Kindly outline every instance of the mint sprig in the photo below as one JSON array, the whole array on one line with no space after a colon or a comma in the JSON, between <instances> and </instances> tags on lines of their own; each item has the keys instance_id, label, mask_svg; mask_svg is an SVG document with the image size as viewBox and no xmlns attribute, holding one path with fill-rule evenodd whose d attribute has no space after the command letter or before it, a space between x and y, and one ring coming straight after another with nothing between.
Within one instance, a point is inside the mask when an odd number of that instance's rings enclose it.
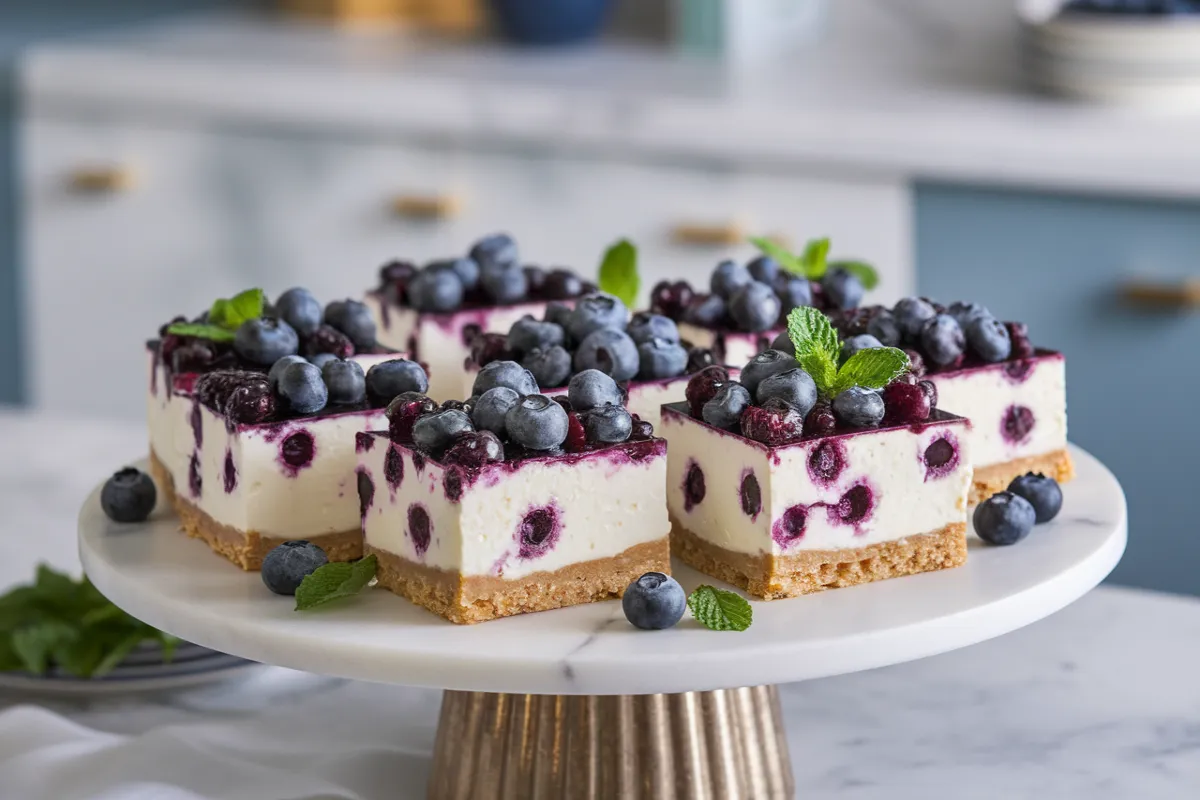
<instances>
[{"instance_id":1,"label":"mint sprig","mask_svg":"<svg viewBox=\"0 0 1200 800\"><path fill-rule=\"evenodd\" d=\"M265 306L264 292L259 287L241 292L230 299L217 299L211 306L205 323L182 322L169 325L166 332L178 335L207 339L220 342L233 342L235 332L242 323L262 316Z\"/></svg>"},{"instance_id":2,"label":"mint sprig","mask_svg":"<svg viewBox=\"0 0 1200 800\"><path fill-rule=\"evenodd\" d=\"M162 649L164 661L169 661L179 640L133 618L107 600L86 578L78 581L41 564L32 583L15 588L0 597L0 671L24 671L40 676L53 667L80 678L99 677L111 671L133 650L144 642L157 642Z\"/></svg>"},{"instance_id":3,"label":"mint sprig","mask_svg":"<svg viewBox=\"0 0 1200 800\"><path fill-rule=\"evenodd\" d=\"M696 620L709 629L720 631L744 631L752 624L752 608L748 601L735 592L718 589L709 585L700 585L687 597L687 606Z\"/></svg>"},{"instance_id":4,"label":"mint sprig","mask_svg":"<svg viewBox=\"0 0 1200 800\"><path fill-rule=\"evenodd\" d=\"M773 259L789 272L806 277L805 266L801 259L773 240L763 237L751 237L747 240L765 255Z\"/></svg>"},{"instance_id":5,"label":"mint sprig","mask_svg":"<svg viewBox=\"0 0 1200 800\"><path fill-rule=\"evenodd\" d=\"M840 269L857 277L867 290L875 288L879 282L878 273L870 264L861 260L841 260L828 263L828 256L831 244L830 239L826 237L810 240L801 254L792 254L788 250L772 240L760 237L752 237L748 241L763 253L776 261L787 271L810 280L820 280L830 269Z\"/></svg>"},{"instance_id":6,"label":"mint sprig","mask_svg":"<svg viewBox=\"0 0 1200 800\"><path fill-rule=\"evenodd\" d=\"M812 378L821 396L829 398L852 386L860 386L871 389L881 389L909 368L909 358L904 351L892 347L870 348L858 351L838 368L840 346L836 332L829 320L823 313L812 307L800 307L791 311L787 318L787 331L795 349L797 361Z\"/></svg>"},{"instance_id":7,"label":"mint sprig","mask_svg":"<svg viewBox=\"0 0 1200 800\"><path fill-rule=\"evenodd\" d=\"M640 287L640 279L637 266L637 249L628 239L622 239L605 250L598 274L598 287L602 291L615 296L631 307L635 304Z\"/></svg>"},{"instance_id":8,"label":"mint sprig","mask_svg":"<svg viewBox=\"0 0 1200 800\"><path fill-rule=\"evenodd\" d=\"M353 562L329 562L308 575L303 579L295 594L296 601L295 610L299 611L315 608L336 600L358 594L375 577L378 561L375 553Z\"/></svg>"}]
</instances>

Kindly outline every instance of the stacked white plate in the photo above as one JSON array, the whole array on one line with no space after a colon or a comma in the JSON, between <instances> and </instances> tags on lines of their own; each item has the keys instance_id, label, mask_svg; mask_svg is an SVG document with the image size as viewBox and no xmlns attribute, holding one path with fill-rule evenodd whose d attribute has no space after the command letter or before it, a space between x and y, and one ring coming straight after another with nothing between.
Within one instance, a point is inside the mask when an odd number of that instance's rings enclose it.
<instances>
[{"instance_id":1,"label":"stacked white plate","mask_svg":"<svg viewBox=\"0 0 1200 800\"><path fill-rule=\"evenodd\" d=\"M1017 11L1021 26L1023 59L1026 76L1038 89L1091 101L1200 111L1200 15L1104 14L1065 10L1066 0L1018 0Z\"/></svg>"}]
</instances>

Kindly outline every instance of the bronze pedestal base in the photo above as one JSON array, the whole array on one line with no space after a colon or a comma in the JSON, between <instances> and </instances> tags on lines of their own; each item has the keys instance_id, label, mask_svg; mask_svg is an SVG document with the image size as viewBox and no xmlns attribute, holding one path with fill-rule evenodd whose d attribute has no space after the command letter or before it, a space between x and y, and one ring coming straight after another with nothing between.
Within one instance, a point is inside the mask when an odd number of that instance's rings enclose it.
<instances>
[{"instance_id":1,"label":"bronze pedestal base","mask_svg":"<svg viewBox=\"0 0 1200 800\"><path fill-rule=\"evenodd\" d=\"M429 800L753 800L791 800L794 788L778 694L774 685L676 694L605 696L532 695L450 691L444 692L428 793Z\"/></svg>"}]
</instances>

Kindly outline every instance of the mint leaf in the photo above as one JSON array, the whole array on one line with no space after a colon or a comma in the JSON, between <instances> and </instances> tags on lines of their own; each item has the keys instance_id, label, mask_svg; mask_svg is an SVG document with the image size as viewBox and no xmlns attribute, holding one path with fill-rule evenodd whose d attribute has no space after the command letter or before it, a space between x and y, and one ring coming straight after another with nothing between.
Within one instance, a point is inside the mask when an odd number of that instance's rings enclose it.
<instances>
[{"instance_id":1,"label":"mint leaf","mask_svg":"<svg viewBox=\"0 0 1200 800\"><path fill-rule=\"evenodd\" d=\"M818 280L824 276L827 270L827 259L831 244L830 239L826 237L809 241L799 259L803 268L803 273L809 280Z\"/></svg>"},{"instance_id":2,"label":"mint leaf","mask_svg":"<svg viewBox=\"0 0 1200 800\"><path fill-rule=\"evenodd\" d=\"M295 611L306 610L320 606L337 599L354 595L360 591L374 578L377 567L377 557L372 554L355 562L333 562L327 563L305 577L295 593L296 600Z\"/></svg>"},{"instance_id":3,"label":"mint leaf","mask_svg":"<svg viewBox=\"0 0 1200 800\"><path fill-rule=\"evenodd\" d=\"M53 651L77 637L77 631L65 622L50 621L24 627L12 632L11 645L26 671L36 675L42 675L48 669Z\"/></svg>"},{"instance_id":4,"label":"mint leaf","mask_svg":"<svg viewBox=\"0 0 1200 800\"><path fill-rule=\"evenodd\" d=\"M812 307L806 306L793 309L787 317L787 330L794 347L797 360L801 366L813 379L821 395L829 395L837 378L837 362L839 351L838 337L829 320L823 313Z\"/></svg>"},{"instance_id":5,"label":"mint leaf","mask_svg":"<svg viewBox=\"0 0 1200 800\"><path fill-rule=\"evenodd\" d=\"M234 331L213 325L198 323L175 323L168 326L167 332L175 335L195 337L220 342L232 342L235 336Z\"/></svg>"},{"instance_id":6,"label":"mint leaf","mask_svg":"<svg viewBox=\"0 0 1200 800\"><path fill-rule=\"evenodd\" d=\"M856 276L865 289L870 290L875 288L879 282L878 275L874 267L864 261L849 260L834 262L828 265L830 269L837 268Z\"/></svg>"},{"instance_id":7,"label":"mint leaf","mask_svg":"<svg viewBox=\"0 0 1200 800\"><path fill-rule=\"evenodd\" d=\"M734 592L717 589L709 585L700 585L688 596L687 603L692 615L703 625L712 630L725 631L729 630L738 631L746 630L752 624L752 609L748 601Z\"/></svg>"},{"instance_id":8,"label":"mint leaf","mask_svg":"<svg viewBox=\"0 0 1200 800\"><path fill-rule=\"evenodd\" d=\"M208 320L209 324L235 331L243 322L260 317L264 308L264 292L258 288L253 288L242 292L227 300L217 299L210 310Z\"/></svg>"},{"instance_id":9,"label":"mint leaf","mask_svg":"<svg viewBox=\"0 0 1200 800\"><path fill-rule=\"evenodd\" d=\"M798 258L778 243L763 237L751 237L747 240L765 255L773 259L788 272L807 277L804 265Z\"/></svg>"},{"instance_id":10,"label":"mint leaf","mask_svg":"<svg viewBox=\"0 0 1200 800\"><path fill-rule=\"evenodd\" d=\"M635 304L640 286L640 278L637 267L637 251L635 246L626 239L622 239L607 249L600 265L598 277L598 286L600 290L617 297L630 307Z\"/></svg>"},{"instance_id":11,"label":"mint leaf","mask_svg":"<svg viewBox=\"0 0 1200 800\"><path fill-rule=\"evenodd\" d=\"M110 672L120 664L146 637L145 631L137 630L126 634L116 642L109 647L106 654L95 662L86 673L82 673L80 677L100 677ZM164 663L170 659L164 658Z\"/></svg>"},{"instance_id":12,"label":"mint leaf","mask_svg":"<svg viewBox=\"0 0 1200 800\"><path fill-rule=\"evenodd\" d=\"M855 353L843 364L838 373L831 393L836 394L853 386L859 386L870 389L882 389L909 368L909 356L902 350L890 347L862 349Z\"/></svg>"}]
</instances>

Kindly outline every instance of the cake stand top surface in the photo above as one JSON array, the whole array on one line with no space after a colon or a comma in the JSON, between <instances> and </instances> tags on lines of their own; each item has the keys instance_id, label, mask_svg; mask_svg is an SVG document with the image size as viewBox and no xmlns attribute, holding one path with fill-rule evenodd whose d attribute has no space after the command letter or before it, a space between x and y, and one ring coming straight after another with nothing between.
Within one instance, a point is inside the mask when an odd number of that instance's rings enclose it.
<instances>
[{"instance_id":1,"label":"cake stand top surface","mask_svg":"<svg viewBox=\"0 0 1200 800\"><path fill-rule=\"evenodd\" d=\"M549 694L629 694L692 691L805 680L893 664L959 648L1009 632L1055 612L1093 588L1118 563L1126 543L1126 503L1117 480L1097 459L1074 447L1078 478L1064 486L1064 507L1057 520L1038 526L1026 541L1008 548L988 547L972 536L968 563L961 567L785 600L753 601L754 624L745 632L714 632L701 627L688 615L671 631L640 631L626 623L619 602L605 602L463 626L454 625L386 591L374 589L341 604L310 612L294 612L292 598L271 595L257 573L244 573L179 531L176 518L161 506L146 525L124 526L110 522L100 509L98 487L84 504L79 517L79 551L86 573L103 593L133 616L190 641L253 660L314 672L370 681L476 691ZM688 591L703 582L725 586L677 563L675 573Z\"/></svg>"}]
</instances>

